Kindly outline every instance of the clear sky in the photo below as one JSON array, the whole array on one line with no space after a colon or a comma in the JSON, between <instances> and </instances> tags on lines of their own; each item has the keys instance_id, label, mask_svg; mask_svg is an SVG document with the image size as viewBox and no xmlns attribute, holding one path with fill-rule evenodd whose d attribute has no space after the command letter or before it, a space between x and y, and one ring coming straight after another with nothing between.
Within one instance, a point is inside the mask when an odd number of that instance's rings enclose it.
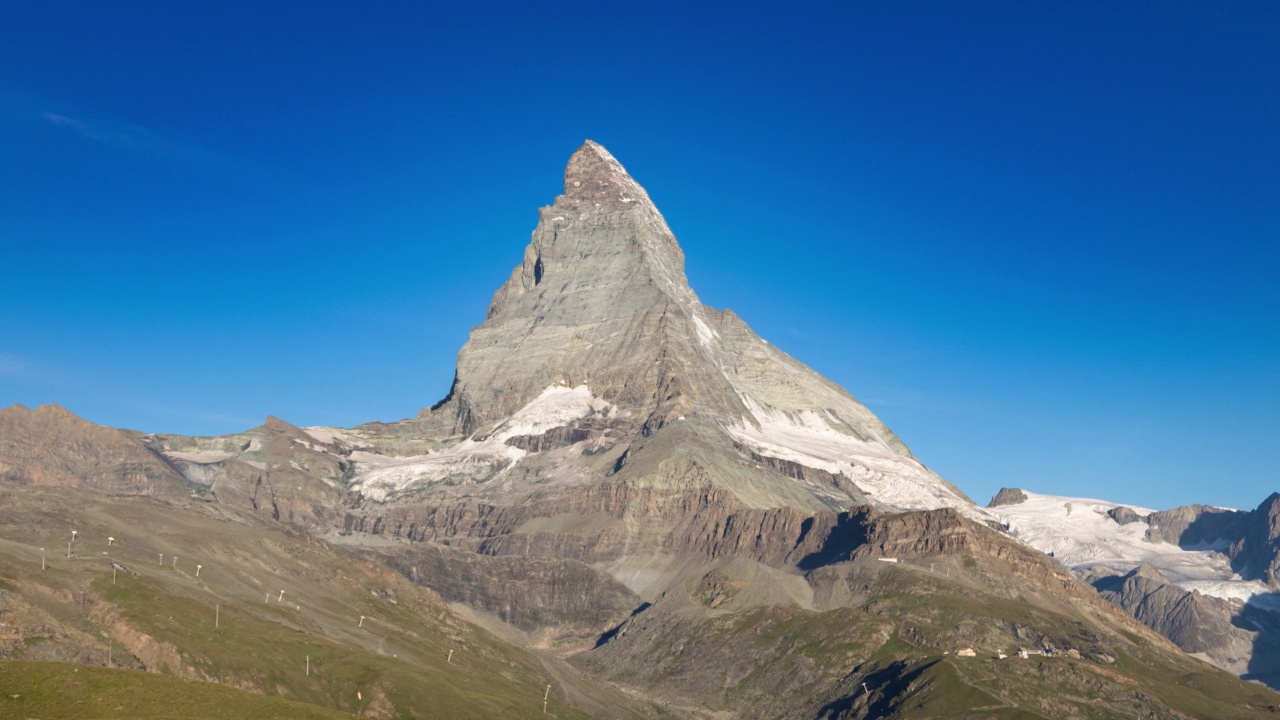
<instances>
[{"instance_id":1,"label":"clear sky","mask_svg":"<svg viewBox=\"0 0 1280 720\"><path fill-rule=\"evenodd\" d=\"M705 303L734 309L763 336L847 388L886 421L926 463L983 503L1002 485L1161 507L1197 502L1252 508L1280 484L1280 14L1271 0L1217 2L668 4L324 3L272 10L267 3L7 3L0 46L0 405L58 403L95 422L154 432L217 434L249 429L271 413L299 425L348 425L407 417L446 394L455 354L526 246L539 208L559 193L564 162L585 137L603 143L649 191L685 248L689 279Z\"/></svg>"}]
</instances>

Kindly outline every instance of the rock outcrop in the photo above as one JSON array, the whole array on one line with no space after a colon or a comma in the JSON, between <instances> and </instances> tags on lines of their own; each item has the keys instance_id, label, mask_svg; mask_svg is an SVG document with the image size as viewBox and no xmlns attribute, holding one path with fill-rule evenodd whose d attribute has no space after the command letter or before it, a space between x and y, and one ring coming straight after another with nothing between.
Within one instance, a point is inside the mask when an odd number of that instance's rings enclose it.
<instances>
[{"instance_id":1,"label":"rock outcrop","mask_svg":"<svg viewBox=\"0 0 1280 720\"><path fill-rule=\"evenodd\" d=\"M1185 590L1173 584L1155 566L1144 564L1124 575L1102 575L1091 580L1102 597L1124 609L1144 624L1162 634L1188 653L1199 653L1221 667L1237 674L1245 674L1248 670L1258 633L1236 625L1233 621L1242 609L1242 604Z\"/></svg>"},{"instance_id":2,"label":"rock outcrop","mask_svg":"<svg viewBox=\"0 0 1280 720\"><path fill-rule=\"evenodd\" d=\"M1243 575L1265 581L1272 588L1280 590L1280 493L1273 493L1243 519L1240 537L1232 542L1227 552L1232 559L1233 565Z\"/></svg>"},{"instance_id":3,"label":"rock outcrop","mask_svg":"<svg viewBox=\"0 0 1280 720\"><path fill-rule=\"evenodd\" d=\"M1000 489L987 505L988 509L1008 505L1013 505L1021 503L1027 500L1027 496L1025 492L1017 488L1009 488L1005 487Z\"/></svg>"},{"instance_id":4,"label":"rock outcrop","mask_svg":"<svg viewBox=\"0 0 1280 720\"><path fill-rule=\"evenodd\" d=\"M1145 518L1132 509L1126 506L1117 506L1107 511L1108 516L1122 526L1138 522L1144 522Z\"/></svg>"},{"instance_id":5,"label":"rock outcrop","mask_svg":"<svg viewBox=\"0 0 1280 720\"><path fill-rule=\"evenodd\" d=\"M1146 538L1152 542L1165 542L1182 546L1197 546L1206 545L1240 536L1242 532L1242 524L1247 513L1202 505L1191 505L1151 513L1146 519L1147 525Z\"/></svg>"},{"instance_id":6,"label":"rock outcrop","mask_svg":"<svg viewBox=\"0 0 1280 720\"><path fill-rule=\"evenodd\" d=\"M1252 511L1231 510L1201 505L1193 505L1152 513L1146 519L1149 526L1145 536L1152 542L1168 542L1186 548L1220 546L1231 561L1233 569L1246 578L1259 580L1280 591L1280 493L1273 493Z\"/></svg>"},{"instance_id":7,"label":"rock outcrop","mask_svg":"<svg viewBox=\"0 0 1280 720\"><path fill-rule=\"evenodd\" d=\"M195 488L161 456L144 445L139 433L93 424L56 405L43 405L33 410L15 404L0 411L0 480L21 485L53 487L82 487L110 494L173 497L187 496Z\"/></svg>"}]
</instances>

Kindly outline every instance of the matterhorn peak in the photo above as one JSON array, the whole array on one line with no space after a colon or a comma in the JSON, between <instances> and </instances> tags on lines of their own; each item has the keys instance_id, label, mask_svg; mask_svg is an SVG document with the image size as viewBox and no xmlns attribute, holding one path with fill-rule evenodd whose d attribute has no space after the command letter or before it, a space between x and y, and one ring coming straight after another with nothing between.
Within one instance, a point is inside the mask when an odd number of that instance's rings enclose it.
<instances>
[{"instance_id":1,"label":"matterhorn peak","mask_svg":"<svg viewBox=\"0 0 1280 720\"><path fill-rule=\"evenodd\" d=\"M683 254L670 228L643 188L603 146L588 140L571 155L564 173L564 193L542 209L522 261L495 295L484 322L475 328L459 354L454 384L445 400L420 413L410 428L391 429L399 434L422 433L432 453L419 462L357 471L356 489L377 500L393 498L407 491L476 485L486 493L518 497L553 481L558 486L623 483L631 487L699 486L726 491L746 507L842 510L868 501L890 510L956 507L976 516L984 515L962 493L924 467L878 418L842 389L759 337L737 315L702 305L686 279Z\"/></svg>"},{"instance_id":2,"label":"matterhorn peak","mask_svg":"<svg viewBox=\"0 0 1280 720\"><path fill-rule=\"evenodd\" d=\"M570 158L566 167L564 179L564 195L566 199L595 202L626 203L650 203L648 195L606 148L590 140L586 141Z\"/></svg>"},{"instance_id":3,"label":"matterhorn peak","mask_svg":"<svg viewBox=\"0 0 1280 720\"><path fill-rule=\"evenodd\" d=\"M540 210L540 220L525 251L525 258L506 285L498 291L488 314L490 321L513 311L522 317L553 314L563 321L576 323L632 313L638 305L651 305L667 298L689 306L699 304L684 275L684 256L669 227L643 188L603 146L588 140L571 156L564 173L564 191L553 204Z\"/></svg>"}]
</instances>

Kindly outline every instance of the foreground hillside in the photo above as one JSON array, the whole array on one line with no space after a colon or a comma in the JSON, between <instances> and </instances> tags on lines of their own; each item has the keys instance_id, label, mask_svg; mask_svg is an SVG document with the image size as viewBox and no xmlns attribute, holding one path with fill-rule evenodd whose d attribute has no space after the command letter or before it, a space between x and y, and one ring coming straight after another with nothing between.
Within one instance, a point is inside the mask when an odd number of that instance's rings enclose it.
<instances>
[{"instance_id":1,"label":"foreground hillside","mask_svg":"<svg viewBox=\"0 0 1280 720\"><path fill-rule=\"evenodd\" d=\"M548 710L559 717L588 717L604 706L616 717L648 716L622 696L551 659L544 661L460 619L437 595L380 566L356 560L287 527L206 504L138 497L116 498L78 491L1 487L0 498L0 657L139 669L217 683L371 717L541 717L548 683ZM71 528L78 532L67 558Z\"/></svg>"},{"instance_id":2,"label":"foreground hillside","mask_svg":"<svg viewBox=\"0 0 1280 720\"><path fill-rule=\"evenodd\" d=\"M37 718L44 720L89 720L124 717L205 720L349 720L357 716L282 698L264 696L216 684L184 680L161 674L65 663L0 660L0 717Z\"/></svg>"},{"instance_id":3,"label":"foreground hillside","mask_svg":"<svg viewBox=\"0 0 1280 720\"><path fill-rule=\"evenodd\" d=\"M25 661L61 661L62 674L78 665L146 670L371 717L541 717L548 683L548 713L554 717L817 718L1030 717L1128 718L1143 712L1146 717L1247 718L1268 716L1277 696L1187 657L1039 556L952 512L835 517L830 528L811 524L807 539L682 555L680 580L632 611L616 611L607 631L584 637L582 620L561 612L557 596L509 594L511 624L483 610L487 598L504 592L481 578L487 562L520 563L525 559L492 557L411 583L409 560L433 546L360 538L359 556L382 556L386 564L374 563L280 523L198 502L113 497L80 490L3 489L0 497L0 597L4 612L0 654ZM39 698L51 676L5 670L5 693ZM472 588L474 607L450 606L423 584ZM773 548L796 548L814 567L802 570ZM529 588L570 577L564 570L524 579ZM153 718L144 692L126 716ZM75 526L70 559L63 540ZM58 717L54 706L31 717ZM464 621L454 608L493 632ZM1018 658L1019 647L1041 654ZM115 697L109 682L99 697Z\"/></svg>"}]
</instances>

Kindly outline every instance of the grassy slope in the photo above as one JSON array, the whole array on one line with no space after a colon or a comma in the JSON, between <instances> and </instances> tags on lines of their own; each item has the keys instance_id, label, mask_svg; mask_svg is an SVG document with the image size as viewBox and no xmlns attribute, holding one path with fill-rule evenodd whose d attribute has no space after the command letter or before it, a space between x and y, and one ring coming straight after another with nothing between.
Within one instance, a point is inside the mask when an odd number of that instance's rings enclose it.
<instances>
[{"instance_id":1,"label":"grassy slope","mask_svg":"<svg viewBox=\"0 0 1280 720\"><path fill-rule=\"evenodd\" d=\"M434 593L415 585L385 567L353 560L307 537L260 519L227 516L217 508L173 506L142 498L121 498L28 491L0 495L0 604L12 632L0 635L0 657L61 660L105 666L110 650L113 664L217 682L341 710L383 717L544 717L542 704L549 673L534 656L458 619ZM653 714L608 687L587 682L574 688L575 696L614 709L619 717L645 717ZM564 704L562 689L553 686L547 709L551 717L582 718L588 715ZM65 558L67 527L80 530L71 558ZM111 561L121 563L137 574L112 573ZM46 547L48 570L40 571L39 547Z\"/></svg>"},{"instance_id":2,"label":"grassy slope","mask_svg":"<svg viewBox=\"0 0 1280 720\"><path fill-rule=\"evenodd\" d=\"M0 717L52 720L87 720L126 718L213 720L264 720L277 718L295 720L339 720L355 716L278 697L267 697L220 685L131 670L62 663L0 660Z\"/></svg>"},{"instance_id":3,"label":"grassy slope","mask_svg":"<svg viewBox=\"0 0 1280 720\"><path fill-rule=\"evenodd\" d=\"M1072 718L1096 720L1142 717L1219 719L1276 717L1268 711L1280 698L1267 688L1247 683L1141 636L1126 637L1053 610L1018 600L982 594L982 590L914 569L868 563L849 576L862 593L847 607L819 612L792 606L734 607L707 615L703 588L691 583L686 594L673 591L628 623L609 644L580 656L576 661L606 677L628 680L693 704L700 698L755 718ZM1060 648L1075 648L1083 657L996 658L999 653L1014 654L1019 646L1036 647L1045 639ZM955 650L973 646L979 657L957 658Z\"/></svg>"}]
</instances>

